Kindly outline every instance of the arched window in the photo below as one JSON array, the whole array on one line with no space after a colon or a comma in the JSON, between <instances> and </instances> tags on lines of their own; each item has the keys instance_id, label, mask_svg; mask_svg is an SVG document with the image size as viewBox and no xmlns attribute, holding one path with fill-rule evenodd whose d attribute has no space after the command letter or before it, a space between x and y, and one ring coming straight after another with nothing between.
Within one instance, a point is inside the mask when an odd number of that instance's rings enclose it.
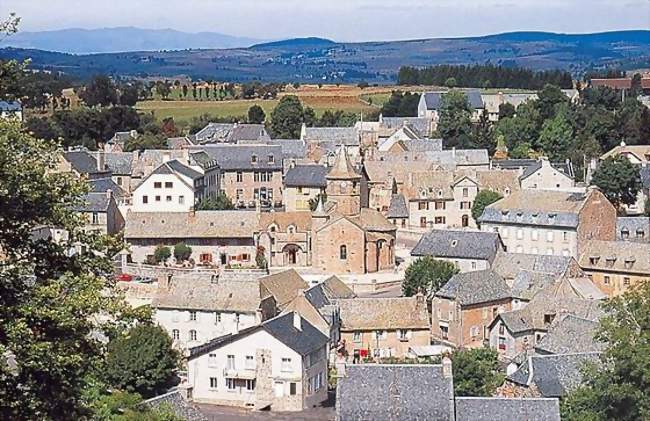
<instances>
[{"instance_id":1,"label":"arched window","mask_svg":"<svg viewBox=\"0 0 650 421\"><path fill-rule=\"evenodd\" d=\"M346 245L341 245L340 248L340 259L342 260L346 260L347 258L347 249Z\"/></svg>"},{"instance_id":2,"label":"arched window","mask_svg":"<svg viewBox=\"0 0 650 421\"><path fill-rule=\"evenodd\" d=\"M196 330L190 330L189 335L189 340L192 341L196 341L197 339L197 334Z\"/></svg>"}]
</instances>

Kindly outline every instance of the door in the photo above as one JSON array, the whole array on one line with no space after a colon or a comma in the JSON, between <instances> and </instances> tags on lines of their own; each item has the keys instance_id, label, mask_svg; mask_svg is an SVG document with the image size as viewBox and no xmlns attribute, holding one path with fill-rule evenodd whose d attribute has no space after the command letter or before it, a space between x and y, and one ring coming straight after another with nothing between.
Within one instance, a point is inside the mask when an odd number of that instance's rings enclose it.
<instances>
[{"instance_id":1,"label":"door","mask_svg":"<svg viewBox=\"0 0 650 421\"><path fill-rule=\"evenodd\" d=\"M275 397L283 397L284 393L284 382L280 382L276 381L274 384Z\"/></svg>"},{"instance_id":2,"label":"door","mask_svg":"<svg viewBox=\"0 0 650 421\"><path fill-rule=\"evenodd\" d=\"M462 227L467 227L469 224L469 219L468 215L463 215L462 218Z\"/></svg>"}]
</instances>

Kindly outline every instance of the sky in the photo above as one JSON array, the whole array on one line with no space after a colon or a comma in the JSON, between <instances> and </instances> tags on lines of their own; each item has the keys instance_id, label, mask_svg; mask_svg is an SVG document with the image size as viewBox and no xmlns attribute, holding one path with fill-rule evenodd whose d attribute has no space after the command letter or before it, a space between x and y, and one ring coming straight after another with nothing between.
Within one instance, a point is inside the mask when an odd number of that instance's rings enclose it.
<instances>
[{"instance_id":1,"label":"sky","mask_svg":"<svg viewBox=\"0 0 650 421\"><path fill-rule=\"evenodd\" d=\"M14 11L22 18L21 31L35 31L71 28L94 28L124 26L158 29L170 28L188 32L208 31L268 40L307 36L319 36L341 41L358 41L469 36L524 30L578 33L628 29L650 29L650 0L68 0L67 0L0 0L0 17Z\"/></svg>"}]
</instances>

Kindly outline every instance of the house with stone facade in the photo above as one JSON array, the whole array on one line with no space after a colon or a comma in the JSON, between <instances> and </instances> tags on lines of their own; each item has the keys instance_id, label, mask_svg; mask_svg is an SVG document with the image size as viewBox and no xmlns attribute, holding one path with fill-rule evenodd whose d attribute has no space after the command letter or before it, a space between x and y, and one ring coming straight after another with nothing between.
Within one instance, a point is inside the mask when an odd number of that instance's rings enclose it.
<instances>
[{"instance_id":1,"label":"house with stone facade","mask_svg":"<svg viewBox=\"0 0 650 421\"><path fill-rule=\"evenodd\" d=\"M96 231L105 234L114 235L120 232L124 228L125 222L123 217L118 208L118 205L111 189L104 192L90 192L83 195L80 200L81 202L72 209L85 219L84 229L88 231Z\"/></svg>"},{"instance_id":2,"label":"house with stone facade","mask_svg":"<svg viewBox=\"0 0 650 421\"><path fill-rule=\"evenodd\" d=\"M341 352L349 362L362 362L367 359L376 359L394 357L401 358L407 355L410 348L414 346L430 345L430 326L426 300L423 294L411 297L389 298L365 298L343 299L336 301L340 309L341 325Z\"/></svg>"},{"instance_id":3,"label":"house with stone facade","mask_svg":"<svg viewBox=\"0 0 650 421\"><path fill-rule=\"evenodd\" d=\"M546 157L542 157L533 164L525 167L521 173L519 178L522 189L558 190L565 191L576 191L576 186L572 166L570 161L563 163L551 163Z\"/></svg>"},{"instance_id":4,"label":"house with stone facade","mask_svg":"<svg viewBox=\"0 0 650 421\"><path fill-rule=\"evenodd\" d=\"M276 411L299 411L319 405L327 399L328 366L327 353L328 337L296 312L291 312L271 318L261 324L215 338L205 344L191 348L187 359L188 373L188 382L194 402Z\"/></svg>"},{"instance_id":5,"label":"house with stone facade","mask_svg":"<svg viewBox=\"0 0 650 421\"><path fill-rule=\"evenodd\" d=\"M488 336L488 327L497 315L511 310L512 295L509 287L503 278L495 272L489 269L456 274L438 291L434 294L431 306L432 310L432 338L440 342L449 343L461 348L481 347Z\"/></svg>"},{"instance_id":6,"label":"house with stone facade","mask_svg":"<svg viewBox=\"0 0 650 421\"><path fill-rule=\"evenodd\" d=\"M313 222L311 211L288 211L286 212L266 212L260 214L259 225L257 232L257 243L266 256L268 265L272 267L304 267L312 265L312 254L311 250L313 238L312 226Z\"/></svg>"},{"instance_id":7,"label":"house with stone facade","mask_svg":"<svg viewBox=\"0 0 650 421\"><path fill-rule=\"evenodd\" d=\"M432 127L435 131L439 118L439 110L442 105L442 99L446 92L425 92L421 94L418 106L418 117L427 117L432 123ZM471 119L476 122L478 119L485 110L485 106L480 93L478 90L471 90L464 93L469 103L472 112Z\"/></svg>"},{"instance_id":8,"label":"house with stone facade","mask_svg":"<svg viewBox=\"0 0 650 421\"><path fill-rule=\"evenodd\" d=\"M498 234L476 231L469 231L437 230L433 229L423 235L411 252L411 256L416 257L429 256L439 260L449 261L455 265L461 273L465 272L490 269L498 254L504 251L504 247Z\"/></svg>"},{"instance_id":9,"label":"house with stone facade","mask_svg":"<svg viewBox=\"0 0 650 421\"><path fill-rule=\"evenodd\" d=\"M650 281L650 247L649 243L626 241L598 241L594 240L586 243L578 261L581 267L598 288L611 297L618 296L642 282Z\"/></svg>"},{"instance_id":10,"label":"house with stone facade","mask_svg":"<svg viewBox=\"0 0 650 421\"><path fill-rule=\"evenodd\" d=\"M246 280L221 278L215 274L175 274L159 277L157 290L151 305L154 312L154 320L167 331L176 346L182 349L190 348L227 334L234 334L249 327L258 325L263 321L276 315L275 303L271 297L262 297L258 280L254 276Z\"/></svg>"},{"instance_id":11,"label":"house with stone facade","mask_svg":"<svg viewBox=\"0 0 650 421\"><path fill-rule=\"evenodd\" d=\"M592 240L614 240L616 236L616 209L598 189L592 187L585 193L579 193L545 190L520 190L486 207L480 219L481 230L499 233L508 253L545 254L578 257L584 249L586 243Z\"/></svg>"},{"instance_id":12,"label":"house with stone facade","mask_svg":"<svg viewBox=\"0 0 650 421\"><path fill-rule=\"evenodd\" d=\"M297 165L288 169L285 174L284 181L284 202L286 211L310 211L310 201L316 200L319 195L325 192L327 186L326 175L328 171L327 167L320 165Z\"/></svg>"},{"instance_id":13,"label":"house with stone facade","mask_svg":"<svg viewBox=\"0 0 650 421\"><path fill-rule=\"evenodd\" d=\"M255 266L256 247L254 235L259 223L259 214L252 211L191 211L189 212L127 212L124 233L124 239L129 245L131 261L141 263L151 261L156 247L160 245L172 247L181 241L192 248L191 258L196 264L217 267L236 266L251 267Z\"/></svg>"}]
</instances>

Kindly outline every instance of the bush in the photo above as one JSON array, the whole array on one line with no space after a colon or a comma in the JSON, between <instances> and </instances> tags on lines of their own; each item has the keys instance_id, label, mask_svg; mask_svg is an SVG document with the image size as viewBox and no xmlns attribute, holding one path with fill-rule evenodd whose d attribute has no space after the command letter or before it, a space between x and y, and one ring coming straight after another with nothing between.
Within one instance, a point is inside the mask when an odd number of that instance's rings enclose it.
<instances>
[{"instance_id":1,"label":"bush","mask_svg":"<svg viewBox=\"0 0 650 421\"><path fill-rule=\"evenodd\" d=\"M454 274L458 273L458 269L450 262L435 259L429 256L425 256L417 259L406 270L405 275L405 279L402 286L402 291L405 296L412 296L420 292L428 296L430 296L444 286L447 282Z\"/></svg>"},{"instance_id":2,"label":"bush","mask_svg":"<svg viewBox=\"0 0 650 421\"><path fill-rule=\"evenodd\" d=\"M157 246L154 252L154 262L158 264L166 262L171 256L171 251L169 247L162 245L158 245L160 246Z\"/></svg>"},{"instance_id":3,"label":"bush","mask_svg":"<svg viewBox=\"0 0 650 421\"><path fill-rule=\"evenodd\" d=\"M184 243L180 242L181 243L177 243L174 247L174 255L175 259L179 262L181 262L185 261L189 259L192 253L192 249Z\"/></svg>"}]
</instances>

